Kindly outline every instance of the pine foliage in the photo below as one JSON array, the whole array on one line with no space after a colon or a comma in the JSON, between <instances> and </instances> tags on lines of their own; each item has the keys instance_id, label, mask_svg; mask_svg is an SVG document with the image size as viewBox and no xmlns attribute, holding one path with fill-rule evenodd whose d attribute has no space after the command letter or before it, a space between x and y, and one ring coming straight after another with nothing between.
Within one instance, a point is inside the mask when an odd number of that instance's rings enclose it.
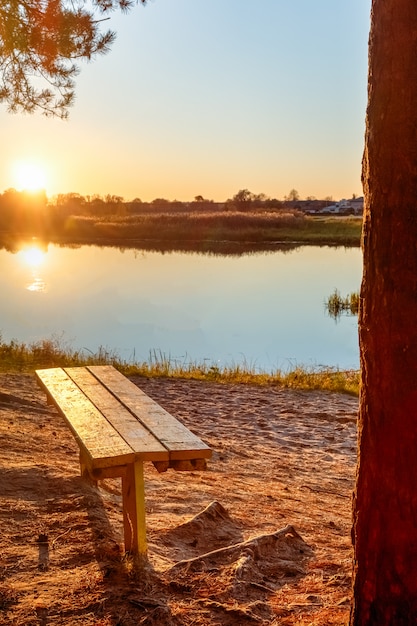
<instances>
[{"instance_id":1,"label":"pine foliage","mask_svg":"<svg viewBox=\"0 0 417 626\"><path fill-rule=\"evenodd\" d=\"M107 14L116 10L127 11L132 4L132 0L93 0L91 4L84 0L20 0L0 0L0 102L5 103L9 111L31 113L39 111L49 116L67 117L69 108L74 100L75 78L79 71L79 63L83 60L90 61L97 55L107 53L115 38L115 33L110 30L102 30L103 22L107 21ZM137 0L144 5L147 0Z\"/></svg>"}]
</instances>

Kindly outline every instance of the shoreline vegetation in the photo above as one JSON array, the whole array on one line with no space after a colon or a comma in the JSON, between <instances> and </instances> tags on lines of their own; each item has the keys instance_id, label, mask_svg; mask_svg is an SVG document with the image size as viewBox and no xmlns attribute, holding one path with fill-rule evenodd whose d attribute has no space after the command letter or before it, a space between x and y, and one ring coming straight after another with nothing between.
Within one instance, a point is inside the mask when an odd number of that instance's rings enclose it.
<instances>
[{"instance_id":1,"label":"shoreline vegetation","mask_svg":"<svg viewBox=\"0 0 417 626\"><path fill-rule=\"evenodd\" d=\"M31 229L14 228L8 231L3 228L0 232L0 243L12 252L24 238L34 237L45 245L49 243L61 245L98 245L164 251L193 251L235 254L256 251L279 249L289 250L301 245L360 246L362 220L357 217L319 217L294 214L258 214L222 213L212 215L202 214L164 214L123 217L116 216L105 218L70 216L61 222Z\"/></svg>"},{"instance_id":2,"label":"shoreline vegetation","mask_svg":"<svg viewBox=\"0 0 417 626\"><path fill-rule=\"evenodd\" d=\"M113 195L105 201L98 198L87 200L76 194L68 194L58 197L54 203L47 202L45 195L29 195L11 190L0 196L0 245L12 252L24 241L33 237L45 245L49 243L61 245L97 245L163 251L192 251L225 254L241 254L246 252L279 249L290 249L302 245L360 246L362 217L350 214L340 215L313 214L323 203L312 209L313 204L295 201L241 200L238 193L233 199L221 204L203 200L189 203L171 202L160 199L147 204L139 201L125 202Z\"/></svg>"},{"instance_id":3,"label":"shoreline vegetation","mask_svg":"<svg viewBox=\"0 0 417 626\"><path fill-rule=\"evenodd\" d=\"M298 366L286 371L278 369L272 372L258 371L256 367L246 364L220 367L216 365L189 361L177 362L162 353L154 352L149 355L149 360L143 362L122 360L117 354L102 347L95 353L77 350L61 344L59 339L42 340L34 343L28 344L14 340L7 342L3 340L0 333L0 373L30 373L42 368L96 365L112 365L127 376L162 377L178 378L228 384L239 384L268 385L301 390L319 390L357 395L359 391L359 372L355 370L343 370L322 366L310 367Z\"/></svg>"},{"instance_id":4,"label":"shoreline vegetation","mask_svg":"<svg viewBox=\"0 0 417 626\"><path fill-rule=\"evenodd\" d=\"M337 319L344 313L348 314L352 316L357 316L359 312L360 295L359 292L353 292L343 297L336 288L333 293L328 297L326 305L328 314L335 319Z\"/></svg>"}]
</instances>

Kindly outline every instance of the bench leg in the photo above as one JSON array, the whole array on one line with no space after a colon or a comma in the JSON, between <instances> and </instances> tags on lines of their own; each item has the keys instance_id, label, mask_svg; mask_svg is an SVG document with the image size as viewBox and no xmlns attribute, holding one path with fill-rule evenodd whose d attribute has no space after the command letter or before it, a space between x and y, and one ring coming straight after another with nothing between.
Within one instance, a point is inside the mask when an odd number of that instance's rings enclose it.
<instances>
[{"instance_id":1,"label":"bench leg","mask_svg":"<svg viewBox=\"0 0 417 626\"><path fill-rule=\"evenodd\" d=\"M137 462L127 465L126 474L122 479L123 511L124 534L125 550L132 553L146 556L147 551L146 534L145 507L144 477L143 472L143 462L137 460Z\"/></svg>"},{"instance_id":2,"label":"bench leg","mask_svg":"<svg viewBox=\"0 0 417 626\"><path fill-rule=\"evenodd\" d=\"M89 471L87 461L85 460L83 452L80 450L79 456L81 477L83 478L91 484L96 487L97 487L98 484L97 480L92 477Z\"/></svg>"}]
</instances>

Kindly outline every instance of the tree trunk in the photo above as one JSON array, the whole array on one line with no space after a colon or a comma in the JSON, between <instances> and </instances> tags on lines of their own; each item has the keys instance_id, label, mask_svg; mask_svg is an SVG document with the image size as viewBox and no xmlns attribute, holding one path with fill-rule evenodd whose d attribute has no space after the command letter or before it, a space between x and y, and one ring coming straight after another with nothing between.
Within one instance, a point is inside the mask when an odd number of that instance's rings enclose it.
<instances>
[{"instance_id":1,"label":"tree trunk","mask_svg":"<svg viewBox=\"0 0 417 626\"><path fill-rule=\"evenodd\" d=\"M351 626L417 625L417 0L373 0L369 51L368 103L363 173L365 200L363 240L364 266L359 324L362 381L359 417L359 456L354 504L354 601L351 613Z\"/></svg>"}]
</instances>

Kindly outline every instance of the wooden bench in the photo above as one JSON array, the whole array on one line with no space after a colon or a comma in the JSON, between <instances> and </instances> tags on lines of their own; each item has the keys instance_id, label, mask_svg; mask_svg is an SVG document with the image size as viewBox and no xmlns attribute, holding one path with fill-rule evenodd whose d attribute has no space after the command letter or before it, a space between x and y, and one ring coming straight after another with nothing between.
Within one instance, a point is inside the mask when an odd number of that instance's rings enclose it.
<instances>
[{"instance_id":1,"label":"wooden bench","mask_svg":"<svg viewBox=\"0 0 417 626\"><path fill-rule=\"evenodd\" d=\"M208 446L112 366L91 366L86 367L42 369L36 371L37 380L46 393L48 402L54 404L69 426L75 437L80 450L81 473L95 482L100 479L122 477L123 518L125 551L146 556L145 494L144 490L143 461L152 461L159 473L171 468L178 470L202 470L206 468L206 459L212 455Z\"/></svg>"}]
</instances>

